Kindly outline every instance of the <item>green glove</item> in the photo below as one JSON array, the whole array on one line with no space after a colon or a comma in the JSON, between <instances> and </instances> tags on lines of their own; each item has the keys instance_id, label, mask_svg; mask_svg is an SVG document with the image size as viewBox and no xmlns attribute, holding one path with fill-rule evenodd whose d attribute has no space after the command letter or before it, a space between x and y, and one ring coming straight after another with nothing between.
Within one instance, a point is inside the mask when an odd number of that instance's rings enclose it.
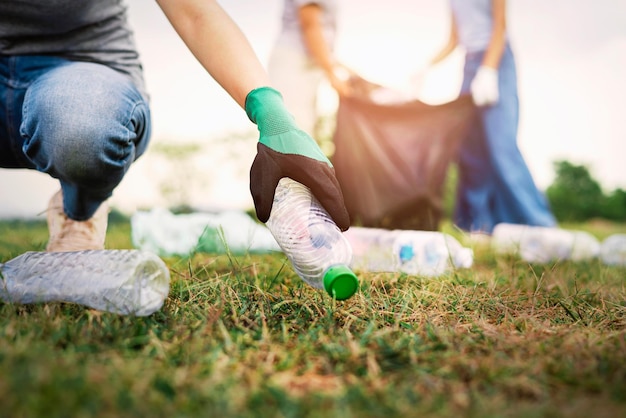
<instances>
[{"instance_id":1,"label":"green glove","mask_svg":"<svg viewBox=\"0 0 626 418\"><path fill-rule=\"evenodd\" d=\"M251 121L257 124L260 135L256 156L250 171L250 187L258 219L262 222L266 222L270 216L276 187L281 178L288 177L308 187L326 210L339 228L344 231L350 227L350 220L344 201L342 192L331 163L311 137L297 127L292 116L285 107L282 97L278 91L268 87L261 87L250 92L246 97L245 106L246 112Z\"/></svg>"}]
</instances>

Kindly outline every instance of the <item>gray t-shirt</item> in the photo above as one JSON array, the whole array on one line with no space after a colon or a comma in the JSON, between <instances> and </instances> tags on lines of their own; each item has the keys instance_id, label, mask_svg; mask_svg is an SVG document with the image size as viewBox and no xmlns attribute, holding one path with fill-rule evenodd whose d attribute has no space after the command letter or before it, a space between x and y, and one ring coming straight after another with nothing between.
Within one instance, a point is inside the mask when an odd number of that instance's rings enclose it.
<instances>
[{"instance_id":1,"label":"gray t-shirt","mask_svg":"<svg viewBox=\"0 0 626 418\"><path fill-rule=\"evenodd\" d=\"M283 9L281 30L276 43L277 45L296 49L306 54L306 48L301 33L298 12L299 8L311 4L315 4L322 8L322 19L321 23L324 36L330 49L332 50L335 42L337 13L337 0L285 0Z\"/></svg>"},{"instance_id":2,"label":"gray t-shirt","mask_svg":"<svg viewBox=\"0 0 626 418\"><path fill-rule=\"evenodd\" d=\"M128 24L126 13L127 8L123 0L0 0L0 55L54 55L72 60L93 62L103 64L129 76L146 97L142 68L132 32Z\"/></svg>"},{"instance_id":3,"label":"gray t-shirt","mask_svg":"<svg viewBox=\"0 0 626 418\"><path fill-rule=\"evenodd\" d=\"M492 29L492 0L450 0L451 9L457 26L459 41L460 45L464 47L467 52L476 52L486 50L490 42Z\"/></svg>"}]
</instances>

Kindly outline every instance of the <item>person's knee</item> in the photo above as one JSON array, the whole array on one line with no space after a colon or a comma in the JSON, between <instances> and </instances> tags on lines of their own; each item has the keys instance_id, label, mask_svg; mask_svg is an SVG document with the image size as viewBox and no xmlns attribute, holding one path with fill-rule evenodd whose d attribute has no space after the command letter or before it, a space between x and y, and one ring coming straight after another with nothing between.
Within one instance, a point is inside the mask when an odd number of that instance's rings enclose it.
<instances>
[{"instance_id":1,"label":"person's knee","mask_svg":"<svg viewBox=\"0 0 626 418\"><path fill-rule=\"evenodd\" d=\"M78 182L85 181L92 181L100 177L113 178L121 176L134 157L134 145L128 133L118 127L110 126L107 130L106 125L115 125L113 118L106 120L106 116L88 113L68 115L57 107L54 111L50 109L42 113L41 126L34 130L34 134L25 142L24 151L29 158L34 161L40 170L63 177L71 178Z\"/></svg>"},{"instance_id":2,"label":"person's knee","mask_svg":"<svg viewBox=\"0 0 626 418\"><path fill-rule=\"evenodd\" d=\"M103 186L107 183L118 183L136 156L138 139L137 123L147 124L148 113L147 106L136 92L129 90L128 80L109 69L82 66L72 71L59 71L40 81L30 89L25 100L21 132L25 139L24 151L40 170L79 184L92 184ZM69 86L67 77L73 74L77 77L76 85ZM129 98L135 92L137 97Z\"/></svg>"}]
</instances>

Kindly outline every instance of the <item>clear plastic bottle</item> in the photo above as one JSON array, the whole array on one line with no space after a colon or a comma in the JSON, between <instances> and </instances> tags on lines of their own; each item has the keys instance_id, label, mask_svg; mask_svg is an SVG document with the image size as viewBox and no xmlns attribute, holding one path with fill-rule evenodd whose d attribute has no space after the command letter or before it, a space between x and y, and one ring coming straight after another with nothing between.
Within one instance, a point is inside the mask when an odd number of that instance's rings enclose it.
<instances>
[{"instance_id":1,"label":"clear plastic bottle","mask_svg":"<svg viewBox=\"0 0 626 418\"><path fill-rule=\"evenodd\" d=\"M473 250L465 248L453 237L447 234L435 231L405 230L390 230L374 228L352 227L344 233L353 248L353 261L351 265L354 269L372 272L402 272L413 275L438 276L446 273L455 268L470 268L473 263Z\"/></svg>"},{"instance_id":2,"label":"clear plastic bottle","mask_svg":"<svg viewBox=\"0 0 626 418\"><path fill-rule=\"evenodd\" d=\"M0 273L3 282L0 288L0 297L4 302L23 304L50 302L63 302L76 303L98 310L126 315L147 316L161 308L169 292L170 275L169 270L163 261L153 253L139 250L88 250L72 252L27 252L0 265Z\"/></svg>"},{"instance_id":3,"label":"clear plastic bottle","mask_svg":"<svg viewBox=\"0 0 626 418\"><path fill-rule=\"evenodd\" d=\"M358 288L358 279L349 266L352 256L352 248L332 219L307 187L289 178L282 178L276 188L272 210L266 224L279 245L290 261L296 273L308 284L319 289L325 289L330 295L338 300L343 300L352 296Z\"/></svg>"},{"instance_id":4,"label":"clear plastic bottle","mask_svg":"<svg viewBox=\"0 0 626 418\"><path fill-rule=\"evenodd\" d=\"M522 259L528 262L541 263L546 263L558 260L568 260L579 261L592 259L598 256L600 251L600 243L594 236L584 231L568 230L555 227L543 227L502 223L495 226L493 231L492 246L497 253L505 253L518 254Z\"/></svg>"},{"instance_id":5,"label":"clear plastic bottle","mask_svg":"<svg viewBox=\"0 0 626 418\"><path fill-rule=\"evenodd\" d=\"M609 265L626 266L626 234L613 234L602 241L600 252L600 256L603 263Z\"/></svg>"},{"instance_id":6,"label":"clear plastic bottle","mask_svg":"<svg viewBox=\"0 0 626 418\"><path fill-rule=\"evenodd\" d=\"M255 221L250 215L240 210L224 210L216 213L200 212L181 214L175 214L166 209L160 208L154 208L149 211L136 211L131 218L131 233L132 243L135 248L153 252L161 256L187 256L195 252L244 254L253 253L264 253L281 251L274 238L265 226Z\"/></svg>"}]
</instances>

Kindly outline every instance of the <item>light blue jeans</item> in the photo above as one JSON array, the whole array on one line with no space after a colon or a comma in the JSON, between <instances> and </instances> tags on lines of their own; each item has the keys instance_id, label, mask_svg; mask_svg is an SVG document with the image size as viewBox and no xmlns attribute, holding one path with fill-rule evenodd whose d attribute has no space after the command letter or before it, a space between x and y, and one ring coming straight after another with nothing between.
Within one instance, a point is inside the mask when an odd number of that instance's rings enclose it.
<instances>
[{"instance_id":1,"label":"light blue jeans","mask_svg":"<svg viewBox=\"0 0 626 418\"><path fill-rule=\"evenodd\" d=\"M476 125L468 137L460 146L458 163L459 175L454 221L463 230L491 233L498 223L513 223L540 226L555 226L556 221L543 194L536 186L517 144L517 136L519 112L516 68L513 53L508 45L501 60L499 71L499 100L496 105L479 108L481 124ZM482 61L484 52L466 54L461 94L469 94L471 83Z\"/></svg>"},{"instance_id":2,"label":"light blue jeans","mask_svg":"<svg viewBox=\"0 0 626 418\"><path fill-rule=\"evenodd\" d=\"M60 180L63 191L65 212L72 219L85 220L91 217L103 201L109 198L131 165L145 150L149 141L151 122L148 102L128 77L106 66L93 63L69 61L58 57L42 56L0 56L0 167L36 169Z\"/></svg>"}]
</instances>

